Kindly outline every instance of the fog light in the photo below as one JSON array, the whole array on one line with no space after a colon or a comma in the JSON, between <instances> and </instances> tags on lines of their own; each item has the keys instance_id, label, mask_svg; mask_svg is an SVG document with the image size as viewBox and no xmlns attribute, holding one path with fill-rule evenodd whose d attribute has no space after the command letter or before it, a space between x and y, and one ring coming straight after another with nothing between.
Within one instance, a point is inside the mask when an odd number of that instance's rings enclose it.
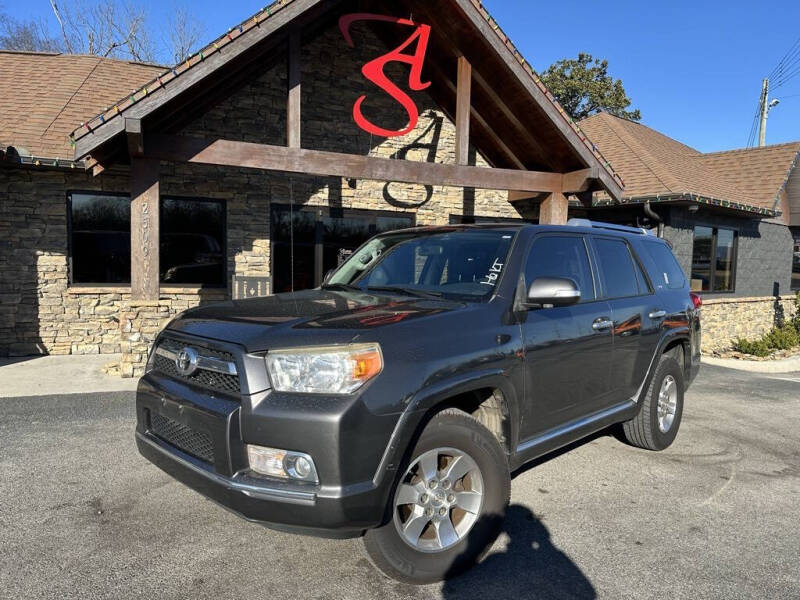
<instances>
[{"instance_id":1,"label":"fog light","mask_svg":"<svg viewBox=\"0 0 800 600\"><path fill-rule=\"evenodd\" d=\"M311 457L302 453L251 445L247 445L247 452L251 470L260 474L272 477L318 483L318 478L315 466Z\"/></svg>"}]
</instances>

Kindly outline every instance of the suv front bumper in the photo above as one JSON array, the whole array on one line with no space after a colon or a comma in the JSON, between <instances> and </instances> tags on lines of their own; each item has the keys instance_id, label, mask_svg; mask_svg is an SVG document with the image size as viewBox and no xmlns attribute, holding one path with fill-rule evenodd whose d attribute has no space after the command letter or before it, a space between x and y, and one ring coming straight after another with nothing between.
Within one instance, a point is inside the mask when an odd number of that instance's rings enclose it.
<instances>
[{"instance_id":1,"label":"suv front bumper","mask_svg":"<svg viewBox=\"0 0 800 600\"><path fill-rule=\"evenodd\" d=\"M140 380L137 395L137 419L136 442L140 453L151 462L182 483L242 517L277 529L323 537L355 537L380 524L391 485L391 475L377 482L374 477L376 465L355 453L352 457L353 464L343 467L343 447L360 446L361 440L350 442L342 424L350 422L357 401L343 407L343 414L333 417L327 411L317 417L303 410L292 416L282 410L284 398L270 403L268 393L255 407L248 397L226 398L177 381L150 374ZM245 452L245 443L307 452L315 459L321 480L319 485L260 477L249 472ZM192 444L184 439L170 440L153 427L154 415L168 419L183 435L200 434L214 449L206 453L192 450ZM289 446L289 440L302 443L301 447ZM309 435L316 423L317 434Z\"/></svg>"}]
</instances>

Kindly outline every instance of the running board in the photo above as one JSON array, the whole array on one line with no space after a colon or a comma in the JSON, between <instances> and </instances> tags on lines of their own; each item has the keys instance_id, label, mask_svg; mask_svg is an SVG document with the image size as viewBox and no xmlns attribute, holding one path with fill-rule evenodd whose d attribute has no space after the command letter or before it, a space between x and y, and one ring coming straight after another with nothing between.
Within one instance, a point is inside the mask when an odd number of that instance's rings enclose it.
<instances>
[{"instance_id":1,"label":"running board","mask_svg":"<svg viewBox=\"0 0 800 600\"><path fill-rule=\"evenodd\" d=\"M552 429L518 444L514 461L517 468L525 463L597 432L619 422L627 420L635 414L637 403L631 399L597 413Z\"/></svg>"}]
</instances>

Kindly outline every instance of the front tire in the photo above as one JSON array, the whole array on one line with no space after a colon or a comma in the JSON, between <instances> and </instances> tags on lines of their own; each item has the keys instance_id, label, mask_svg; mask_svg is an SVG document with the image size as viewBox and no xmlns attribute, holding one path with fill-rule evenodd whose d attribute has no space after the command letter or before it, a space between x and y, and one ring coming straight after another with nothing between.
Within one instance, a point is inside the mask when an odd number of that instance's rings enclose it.
<instances>
[{"instance_id":1,"label":"front tire","mask_svg":"<svg viewBox=\"0 0 800 600\"><path fill-rule=\"evenodd\" d=\"M510 477L507 460L496 438L484 426L462 411L448 409L434 416L423 431L398 482L389 507L391 518L381 527L368 531L363 540L367 554L374 566L386 575L401 582L413 584L431 583L455 576L468 569L484 555L501 531L510 492Z\"/></svg>"},{"instance_id":2,"label":"front tire","mask_svg":"<svg viewBox=\"0 0 800 600\"><path fill-rule=\"evenodd\" d=\"M683 370L676 359L666 354L661 356L651 383L641 402L643 403L637 416L623 425L624 436L630 444L638 447L656 451L664 450L673 443L677 435L681 421L684 401L684 381Z\"/></svg>"}]
</instances>

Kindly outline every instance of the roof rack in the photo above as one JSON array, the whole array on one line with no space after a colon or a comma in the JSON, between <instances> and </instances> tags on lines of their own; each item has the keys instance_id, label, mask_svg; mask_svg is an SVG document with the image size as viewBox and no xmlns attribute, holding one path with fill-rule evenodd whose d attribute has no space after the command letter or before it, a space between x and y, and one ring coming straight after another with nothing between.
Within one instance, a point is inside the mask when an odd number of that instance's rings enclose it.
<instances>
[{"instance_id":1,"label":"roof rack","mask_svg":"<svg viewBox=\"0 0 800 600\"><path fill-rule=\"evenodd\" d=\"M566 225L574 227L581 227L603 229L631 233L641 235L654 235L652 232L644 228L639 228L620 225L609 223L594 221L587 219L571 218Z\"/></svg>"}]
</instances>

